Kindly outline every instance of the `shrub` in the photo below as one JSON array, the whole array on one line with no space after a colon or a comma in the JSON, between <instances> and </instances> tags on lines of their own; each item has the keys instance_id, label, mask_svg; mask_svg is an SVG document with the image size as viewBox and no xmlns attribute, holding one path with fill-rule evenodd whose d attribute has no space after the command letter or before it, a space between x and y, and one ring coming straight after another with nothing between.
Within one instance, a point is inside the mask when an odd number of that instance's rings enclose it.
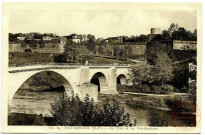
<instances>
[{"instance_id":1,"label":"shrub","mask_svg":"<svg viewBox=\"0 0 205 135\"><path fill-rule=\"evenodd\" d=\"M144 84L140 85L139 85L135 87L136 92L147 93L151 93L150 87L148 85Z\"/></svg>"},{"instance_id":2,"label":"shrub","mask_svg":"<svg viewBox=\"0 0 205 135\"><path fill-rule=\"evenodd\" d=\"M144 107L145 106L145 102L143 101L137 101L131 100L127 100L126 102L126 106L127 105L131 107L137 107L135 106Z\"/></svg>"},{"instance_id":3,"label":"shrub","mask_svg":"<svg viewBox=\"0 0 205 135\"><path fill-rule=\"evenodd\" d=\"M168 124L168 119L163 117L160 117L160 114L156 112L150 112L149 115L148 119L149 117L149 126L166 126L167 128Z\"/></svg>"},{"instance_id":4,"label":"shrub","mask_svg":"<svg viewBox=\"0 0 205 135\"><path fill-rule=\"evenodd\" d=\"M174 87L172 85L164 84L165 85L161 85L161 88L164 93L169 93L174 91Z\"/></svg>"},{"instance_id":5,"label":"shrub","mask_svg":"<svg viewBox=\"0 0 205 135\"><path fill-rule=\"evenodd\" d=\"M154 84L151 88L153 93L158 94L162 93L161 92L161 88L159 86L155 85Z\"/></svg>"},{"instance_id":6,"label":"shrub","mask_svg":"<svg viewBox=\"0 0 205 135\"><path fill-rule=\"evenodd\" d=\"M174 104L178 102L179 100L180 102L180 98L174 97L168 97L164 99L165 104L169 107L167 108L171 108L173 105Z\"/></svg>"},{"instance_id":7,"label":"shrub","mask_svg":"<svg viewBox=\"0 0 205 135\"><path fill-rule=\"evenodd\" d=\"M52 104L51 105L51 113L53 116L52 120L47 124L49 125L70 126L134 126L136 125L136 121L133 123L130 122L130 117L129 113L125 114L124 109L119 107L119 103L117 101L113 101L111 105L107 99L106 103L103 106L103 110L98 110L94 103L92 99L90 100L88 94L85 98L84 101L81 101L78 96L77 94L75 97L73 93L71 98L66 96L64 98L62 97L57 101Z\"/></svg>"},{"instance_id":8,"label":"shrub","mask_svg":"<svg viewBox=\"0 0 205 135\"><path fill-rule=\"evenodd\" d=\"M171 85L165 84L164 85L160 85L156 86L158 85L153 85L152 88L152 92L158 94L165 94L176 91L178 90L176 89Z\"/></svg>"},{"instance_id":9,"label":"shrub","mask_svg":"<svg viewBox=\"0 0 205 135\"><path fill-rule=\"evenodd\" d=\"M147 102L148 106L152 107L156 107L161 108L165 107L165 105L163 99L154 99L151 101Z\"/></svg>"}]
</instances>

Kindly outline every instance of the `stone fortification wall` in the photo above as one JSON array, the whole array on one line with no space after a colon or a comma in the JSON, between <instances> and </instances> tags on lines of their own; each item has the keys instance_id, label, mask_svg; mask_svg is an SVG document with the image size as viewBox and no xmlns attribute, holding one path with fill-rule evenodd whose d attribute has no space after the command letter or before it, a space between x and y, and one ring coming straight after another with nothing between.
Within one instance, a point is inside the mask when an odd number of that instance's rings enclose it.
<instances>
[{"instance_id":1,"label":"stone fortification wall","mask_svg":"<svg viewBox=\"0 0 205 135\"><path fill-rule=\"evenodd\" d=\"M62 53L64 50L63 44L57 43L48 43L50 44L45 44L45 47L40 48L39 45L35 48L29 47L27 44L27 47L22 47L21 44L9 44L9 52L25 52L26 48L27 50L29 49L32 51L30 52L43 53ZM133 45L112 45L108 44L104 46L105 54L105 55L109 55L108 53L112 52L111 53L111 55L113 55L115 46L116 47L120 47L122 49L126 48L124 47L127 46L131 46L133 55L141 55L145 54L146 46L146 44ZM93 54L92 53L92 52L88 50L86 46L81 44L80 44L78 45L77 46L77 50L81 53L87 55ZM98 53L98 51L99 45L96 45L97 55Z\"/></svg>"},{"instance_id":2,"label":"stone fortification wall","mask_svg":"<svg viewBox=\"0 0 205 135\"><path fill-rule=\"evenodd\" d=\"M184 41L174 40L173 43L173 49L176 50L196 50L197 48L197 42L195 41Z\"/></svg>"},{"instance_id":3,"label":"stone fortification wall","mask_svg":"<svg viewBox=\"0 0 205 135\"><path fill-rule=\"evenodd\" d=\"M26 48L28 51L28 49L32 51L30 52L43 53L62 53L64 49L63 50L63 45L58 43L51 43L49 44L45 44L45 47L40 48L39 45L35 48L29 47L30 46L24 47L22 47L21 44L9 44L9 52L25 52Z\"/></svg>"},{"instance_id":4,"label":"stone fortification wall","mask_svg":"<svg viewBox=\"0 0 205 135\"><path fill-rule=\"evenodd\" d=\"M108 50L111 51L112 55L114 54L114 49L115 47L119 47L119 48L123 49L126 47L124 46L129 46L133 49L132 50L133 55L144 55L146 50L146 44L133 45L109 45L109 44L105 46L105 53L109 53L108 52ZM99 46L98 44L96 47L97 51L99 47ZM107 55L109 54L105 54Z\"/></svg>"}]
</instances>

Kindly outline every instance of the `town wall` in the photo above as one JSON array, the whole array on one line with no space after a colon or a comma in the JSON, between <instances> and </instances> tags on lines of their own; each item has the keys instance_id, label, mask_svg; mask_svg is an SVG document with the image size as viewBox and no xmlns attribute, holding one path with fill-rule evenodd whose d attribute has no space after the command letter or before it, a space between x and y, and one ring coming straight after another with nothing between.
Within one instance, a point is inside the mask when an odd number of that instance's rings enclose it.
<instances>
[{"instance_id":1,"label":"town wall","mask_svg":"<svg viewBox=\"0 0 205 135\"><path fill-rule=\"evenodd\" d=\"M50 44L45 44L45 47L40 48L38 45L36 48L28 47L30 46L24 47L22 47L21 44L9 44L9 52L25 52L26 49L30 49L32 52L41 53L62 53L64 50L63 45L58 43L48 43Z\"/></svg>"},{"instance_id":2,"label":"town wall","mask_svg":"<svg viewBox=\"0 0 205 135\"><path fill-rule=\"evenodd\" d=\"M130 46L132 49L132 54L135 55L144 55L146 50L146 44L132 45L127 44L129 45L120 45L121 44L117 45L111 45L107 44L105 47L105 51L109 50L109 52L110 50L113 56L114 52L114 48L116 47L120 47L118 48L124 49L125 47L126 46ZM99 45L96 46L97 52L98 52Z\"/></svg>"},{"instance_id":3,"label":"town wall","mask_svg":"<svg viewBox=\"0 0 205 135\"><path fill-rule=\"evenodd\" d=\"M57 43L50 43L44 45L46 46L41 48L38 46L35 48L29 47L27 44L27 47L22 47L21 44L16 44L12 43L14 44L9 44L9 52L25 52L25 49L29 49L33 52L40 53L62 53L64 50L63 44ZM108 44L106 45L105 46L105 55L108 55L108 51L110 51L112 56L114 53L114 48L117 47L121 47L119 48L124 49L126 45L127 46L131 46L133 55L144 55L145 53L146 48L146 44L130 45L129 44L125 45L112 45ZM81 44L78 44L77 47L77 49L80 53L88 55L92 54L92 52L88 50L86 46ZM99 45L96 45L96 51L98 55L98 51Z\"/></svg>"},{"instance_id":4,"label":"town wall","mask_svg":"<svg viewBox=\"0 0 205 135\"><path fill-rule=\"evenodd\" d=\"M173 49L178 50L196 50L197 48L197 42L195 41L184 41L174 40L173 43Z\"/></svg>"}]
</instances>

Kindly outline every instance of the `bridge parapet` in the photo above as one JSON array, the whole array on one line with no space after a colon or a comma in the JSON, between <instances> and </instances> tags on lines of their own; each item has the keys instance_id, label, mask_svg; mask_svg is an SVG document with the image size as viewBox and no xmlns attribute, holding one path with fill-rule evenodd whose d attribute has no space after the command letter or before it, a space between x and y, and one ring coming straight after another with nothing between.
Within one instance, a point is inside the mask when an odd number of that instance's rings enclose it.
<instances>
[{"instance_id":1,"label":"bridge parapet","mask_svg":"<svg viewBox=\"0 0 205 135\"><path fill-rule=\"evenodd\" d=\"M34 66L87 66L91 67L95 66L93 67L98 66L111 66L120 67L124 66L126 67L130 67L130 64L115 64L117 63L109 64L101 64L91 63L87 64L81 63L41 63L37 62L35 63L30 63L14 64L9 64L9 68L15 67L19 67Z\"/></svg>"},{"instance_id":2,"label":"bridge parapet","mask_svg":"<svg viewBox=\"0 0 205 135\"><path fill-rule=\"evenodd\" d=\"M32 71L41 70L58 69L76 69L82 67L88 67L92 69L107 69L112 67L121 68L129 68L131 67L130 64L116 64L118 65L114 64L95 64L89 63L91 64L74 63L31 63L29 64L13 65L9 65L9 73L25 72Z\"/></svg>"}]
</instances>

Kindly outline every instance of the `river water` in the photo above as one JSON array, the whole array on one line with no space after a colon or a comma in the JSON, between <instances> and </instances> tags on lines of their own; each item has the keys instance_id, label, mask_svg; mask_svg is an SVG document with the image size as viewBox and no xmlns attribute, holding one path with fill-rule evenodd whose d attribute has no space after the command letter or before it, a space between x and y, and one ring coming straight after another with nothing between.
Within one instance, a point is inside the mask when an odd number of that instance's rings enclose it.
<instances>
[{"instance_id":1,"label":"river water","mask_svg":"<svg viewBox=\"0 0 205 135\"><path fill-rule=\"evenodd\" d=\"M62 96L63 92L59 92L53 91L54 92L49 91L45 92L36 92L24 90L19 89L12 100L11 104L10 113L16 113L35 114L41 114L44 116L49 116L50 104L56 100L61 96ZM120 104L121 107L124 107L125 111L129 113L130 114L130 118L132 122L136 119L137 121L137 125L140 126L160 125L161 126L168 126L170 125L169 116L169 112L167 111L162 111L154 109L143 108L137 107L139 108L134 108L130 107L125 104Z\"/></svg>"}]
</instances>

